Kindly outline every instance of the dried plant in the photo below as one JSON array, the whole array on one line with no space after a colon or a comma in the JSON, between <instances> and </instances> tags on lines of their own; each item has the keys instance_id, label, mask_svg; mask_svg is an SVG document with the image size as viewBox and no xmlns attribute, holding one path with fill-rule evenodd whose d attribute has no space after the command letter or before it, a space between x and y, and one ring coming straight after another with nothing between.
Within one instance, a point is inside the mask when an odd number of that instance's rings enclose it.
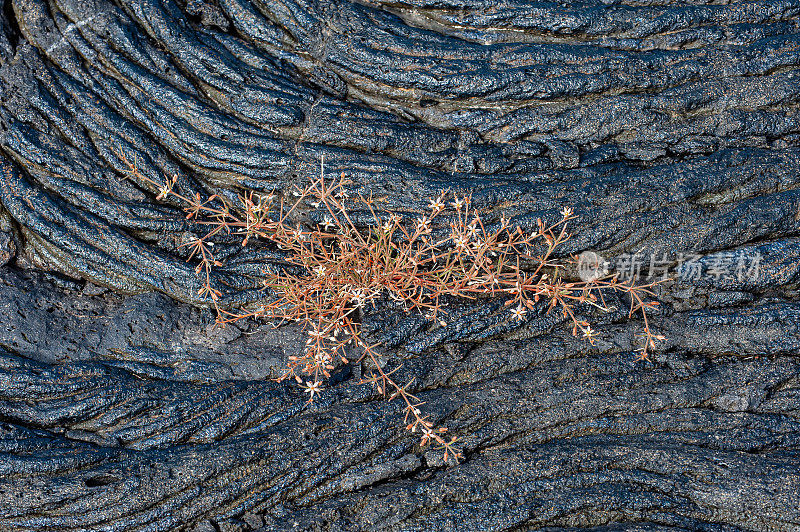
<instances>
[{"instance_id":1,"label":"dried plant","mask_svg":"<svg viewBox=\"0 0 800 532\"><path fill-rule=\"evenodd\" d=\"M488 226L468 197L444 192L430 202L428 210L413 218L378 210L370 198L348 196L344 176L327 181L324 175L293 191L294 199L288 203L271 195L242 194L237 211L216 196L187 198L175 191L176 177L159 184L139 174L135 163L128 163L131 175L155 188L160 199L171 195L184 203L188 217L211 227L206 234L190 243L190 259L197 259L197 271L206 280L198 295L207 296L217 309L219 322L225 323L251 317L300 323L307 337L302 354L289 357L287 368L278 380L295 379L314 400L335 366L368 360L375 370L361 382L374 383L379 393L403 401L406 429L421 436L421 446L434 443L444 450L444 461L461 456L454 437L445 437L446 427L437 427L420 409L423 403L409 391L411 383L400 385L383 366L377 344L370 344L360 326L360 310L386 297L407 312L420 312L434 325L446 325L445 299L454 298L504 297L509 319L523 321L539 300L547 301L547 312L558 310L570 322L573 335L581 335L593 343L596 333L587 321L576 316L576 304L587 304L605 312L610 311L602 292L622 292L630 297L629 318L639 312L644 322L639 358L644 359L662 336L652 333L646 312L657 303L644 301L654 284L637 285L610 277L586 281L567 281L562 277L567 261L553 259L553 251L568 239L567 222L574 218L570 208L564 208L558 221L549 224L537 219L537 228L528 233L504 218ZM285 253L286 268L265 271L263 281L267 303L251 309L225 310L217 306L221 293L211 285L211 271L220 264L211 250L212 238L221 233L238 235L243 246L255 240L270 242ZM323 213L321 223L293 223L307 207ZM351 216L357 209L371 217L370 226L355 224Z\"/></svg>"}]
</instances>

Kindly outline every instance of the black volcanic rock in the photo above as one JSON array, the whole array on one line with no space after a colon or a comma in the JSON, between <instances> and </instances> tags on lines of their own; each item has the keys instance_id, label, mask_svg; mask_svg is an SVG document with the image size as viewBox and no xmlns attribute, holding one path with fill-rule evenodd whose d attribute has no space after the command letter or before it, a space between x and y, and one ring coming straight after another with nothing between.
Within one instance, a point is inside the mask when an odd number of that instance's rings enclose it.
<instances>
[{"instance_id":1,"label":"black volcanic rock","mask_svg":"<svg viewBox=\"0 0 800 532\"><path fill-rule=\"evenodd\" d=\"M800 530L800 100L800 0L667 2L643 0L589 0L574 2L434 0L0 0L0 530L566 530ZM183 243L208 229L187 220L175 198L156 200L158 182L175 175L180 193L234 198L243 191L288 193L290 187L319 174L323 158L325 175L345 174L354 193L373 194L389 210L416 213L443 188L470 195L490 221L505 215L526 228L571 206L578 216L562 255L596 250L619 272L670 273L675 279L659 286L654 328L667 337L647 362L633 362L641 323L620 310L601 316L584 311L601 334L595 347L571 336L559 317L536 312L523 324L511 322L500 301L453 306L447 325L434 327L385 305L365 313L363 326L383 347L400 380L411 380L431 417L461 438L465 458L453 468L403 431L401 405L383 401L358 379L362 367L345 368L333 376L320 400L309 407L300 389L271 380L303 342L297 329L244 322L219 330ZM212 277L226 307L257 301L262 268L282 262L281 252L219 236L215 248L225 264Z\"/></svg>"}]
</instances>

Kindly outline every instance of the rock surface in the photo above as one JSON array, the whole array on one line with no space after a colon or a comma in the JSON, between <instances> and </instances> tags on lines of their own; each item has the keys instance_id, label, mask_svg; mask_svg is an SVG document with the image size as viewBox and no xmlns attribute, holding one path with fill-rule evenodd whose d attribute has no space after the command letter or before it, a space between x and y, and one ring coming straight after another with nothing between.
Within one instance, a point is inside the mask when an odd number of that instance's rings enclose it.
<instances>
[{"instance_id":1,"label":"rock surface","mask_svg":"<svg viewBox=\"0 0 800 532\"><path fill-rule=\"evenodd\" d=\"M800 530L800 106L800 0L679 2L595 0L559 4L518 0L283 0L4 0L0 42L0 530L560 530ZM639 323L621 311L591 318L602 335L595 347L571 336L559 319L541 312L517 327L495 301L453 308L448 324L432 329L387 307L366 313L364 326L385 345L389 365L403 363L399 380L412 378L430 414L463 440L464 461L452 468L401 430L401 405L381 400L358 380L358 367L335 374L320 402L307 406L301 390L271 380L302 341L296 329L253 324L214 328L208 302L196 294L201 282L180 244L203 229L185 220L179 204L156 200L156 183L176 174L181 192L234 196L242 190L283 192L319 172L324 157L326 174L348 176L354 193L372 194L393 210L414 213L443 188L471 194L488 218L510 216L525 227L570 205L578 216L564 254L594 249L621 271L665 269L676 279L660 286L654 327L667 338L647 362L633 362ZM263 263L281 261L279 253L220 239L217 250L226 260L213 279L228 306L254 300Z\"/></svg>"}]
</instances>

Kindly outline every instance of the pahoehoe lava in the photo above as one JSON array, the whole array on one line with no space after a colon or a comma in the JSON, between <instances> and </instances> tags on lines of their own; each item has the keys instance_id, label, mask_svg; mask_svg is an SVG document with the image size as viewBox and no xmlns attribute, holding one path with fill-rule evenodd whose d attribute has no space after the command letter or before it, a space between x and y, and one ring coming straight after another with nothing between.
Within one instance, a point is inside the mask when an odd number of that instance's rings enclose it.
<instances>
[{"instance_id":1,"label":"pahoehoe lava","mask_svg":"<svg viewBox=\"0 0 800 532\"><path fill-rule=\"evenodd\" d=\"M585 0L563 3L513 0L0 0L0 527L3 531L496 530L800 530L800 0ZM358 383L358 367L335 374L321 400L308 407L300 390L271 380L302 341L297 330L247 322L217 330L184 243L200 233L171 196L158 201L156 183L175 175L182 193L234 198L243 191L284 193L318 173L324 158L326 174L347 176L355 192L374 195L388 209L415 213L443 188L471 195L490 220L513 216L523 226L572 206L577 216L564 254L592 250L612 259L639 254L674 266L691 254L696 273L659 286L654 327L667 338L646 362L633 362L638 324L621 311L593 317L602 336L595 347L571 336L557 317L541 312L517 327L493 300L454 307L447 325L430 331L422 321L387 308L365 313L363 324L414 387L429 412L463 440L464 460L452 468L403 432L401 407ZM264 264L281 262L280 252L220 237L216 245L224 263L212 277L226 307L255 301ZM718 265L740 256L758 257L758 268L746 275L719 275Z\"/></svg>"}]
</instances>

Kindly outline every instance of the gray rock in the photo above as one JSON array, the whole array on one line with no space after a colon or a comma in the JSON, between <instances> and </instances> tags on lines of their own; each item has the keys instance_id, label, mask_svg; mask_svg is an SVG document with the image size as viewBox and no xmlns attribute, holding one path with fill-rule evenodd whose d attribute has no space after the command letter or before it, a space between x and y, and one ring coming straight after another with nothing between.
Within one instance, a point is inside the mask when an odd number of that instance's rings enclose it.
<instances>
[{"instance_id":1,"label":"gray rock","mask_svg":"<svg viewBox=\"0 0 800 532\"><path fill-rule=\"evenodd\" d=\"M7 264L15 255L16 251L16 247L12 237L9 233L0 231L0 266Z\"/></svg>"},{"instance_id":2,"label":"gray rock","mask_svg":"<svg viewBox=\"0 0 800 532\"><path fill-rule=\"evenodd\" d=\"M0 530L569 530L800 530L800 296L800 54L800 0L765 2L657 2L592 0L568 3L306 0L17 0L0 2L0 450ZM620 272L667 273L675 279L658 287L659 310L651 322L667 339L646 362L633 362L640 322L627 319L627 300L609 298L619 310L602 316L581 308L601 334L595 347L570 336L560 317L532 311L526 323L510 322L500 301L454 304L445 326L434 328L387 305L365 311L363 325L401 381L410 381L433 419L459 437L466 457L452 467L403 431L401 405L383 401L359 380L359 366L336 372L319 401L310 406L299 388L272 380L304 342L298 329L247 322L218 330L184 243L208 229L188 219L176 199L155 200L163 178L176 175L178 191L235 198L241 190L282 193L318 173L324 155L326 174L348 176L353 193L374 194L387 209L416 213L442 188L470 194L490 222L506 215L527 228L570 205L577 215L562 256L593 250ZM281 264L281 251L218 235L215 248L224 261L211 278L226 308L257 300L264 263Z\"/></svg>"}]
</instances>

